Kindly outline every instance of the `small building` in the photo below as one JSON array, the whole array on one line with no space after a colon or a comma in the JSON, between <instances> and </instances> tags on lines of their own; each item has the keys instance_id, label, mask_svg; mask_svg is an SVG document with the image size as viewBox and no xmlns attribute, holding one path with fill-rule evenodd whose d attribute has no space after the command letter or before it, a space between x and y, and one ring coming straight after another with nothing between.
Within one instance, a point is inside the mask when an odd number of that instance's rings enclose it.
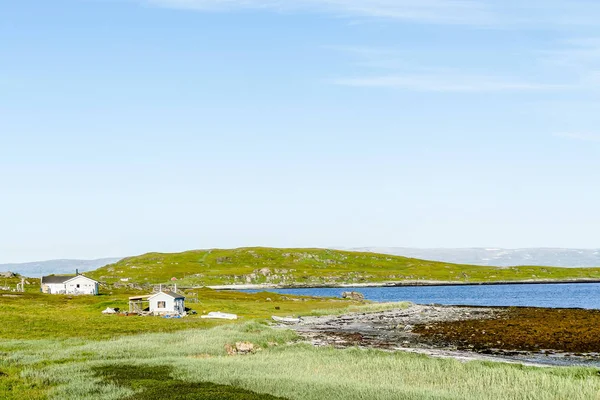
<instances>
[{"instance_id":1,"label":"small building","mask_svg":"<svg viewBox=\"0 0 600 400\"><path fill-rule=\"evenodd\" d=\"M129 297L129 313L146 315L150 314L155 315L184 315L186 311L185 306L185 296L179 294L175 291L165 290L161 288L158 292L150 295L140 295Z\"/></svg>"},{"instance_id":2,"label":"small building","mask_svg":"<svg viewBox=\"0 0 600 400\"><path fill-rule=\"evenodd\" d=\"M150 300L148 300L151 295L138 295L140 296L135 296L129 297L129 313L134 314L141 314L146 311L144 310L147 308L146 304Z\"/></svg>"},{"instance_id":3,"label":"small building","mask_svg":"<svg viewBox=\"0 0 600 400\"><path fill-rule=\"evenodd\" d=\"M149 311L155 315L172 314L176 314L180 315L185 313L185 296L171 291L161 291L148 297L149 305Z\"/></svg>"},{"instance_id":4,"label":"small building","mask_svg":"<svg viewBox=\"0 0 600 400\"><path fill-rule=\"evenodd\" d=\"M41 277L41 292L49 294L61 294L84 295L98 295L99 282L82 275L68 276L63 276L52 275L48 276Z\"/></svg>"}]
</instances>

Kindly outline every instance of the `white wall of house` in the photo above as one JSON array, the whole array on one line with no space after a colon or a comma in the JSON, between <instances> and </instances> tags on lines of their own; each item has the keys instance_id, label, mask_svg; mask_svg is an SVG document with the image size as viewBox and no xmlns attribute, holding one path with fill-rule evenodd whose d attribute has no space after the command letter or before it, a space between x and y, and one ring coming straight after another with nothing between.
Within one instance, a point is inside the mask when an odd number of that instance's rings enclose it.
<instances>
[{"instance_id":1,"label":"white wall of house","mask_svg":"<svg viewBox=\"0 0 600 400\"><path fill-rule=\"evenodd\" d=\"M54 284L44 284L47 288L45 292L45 293L52 294L65 294L66 292L65 284L63 283L58 283Z\"/></svg>"},{"instance_id":2,"label":"white wall of house","mask_svg":"<svg viewBox=\"0 0 600 400\"><path fill-rule=\"evenodd\" d=\"M167 294L161 292L149 298L149 311L156 313L182 313L184 310L184 299L175 299L171 296Z\"/></svg>"},{"instance_id":3,"label":"white wall of house","mask_svg":"<svg viewBox=\"0 0 600 400\"><path fill-rule=\"evenodd\" d=\"M65 282L65 289L67 294L77 294L98 295L98 283L91 279L81 275L80 275Z\"/></svg>"}]
</instances>

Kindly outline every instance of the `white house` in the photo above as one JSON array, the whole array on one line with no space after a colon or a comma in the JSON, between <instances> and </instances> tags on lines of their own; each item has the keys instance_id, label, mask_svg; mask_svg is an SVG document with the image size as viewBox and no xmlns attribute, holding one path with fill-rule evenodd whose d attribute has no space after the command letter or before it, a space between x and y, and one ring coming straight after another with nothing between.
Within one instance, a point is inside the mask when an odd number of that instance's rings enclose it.
<instances>
[{"instance_id":1,"label":"white house","mask_svg":"<svg viewBox=\"0 0 600 400\"><path fill-rule=\"evenodd\" d=\"M82 275L70 276L58 276L52 275L50 276L46 276L41 278L41 289L43 293L52 294L63 294L86 295L98 295L98 291L99 283L92 279Z\"/></svg>"},{"instance_id":2,"label":"white house","mask_svg":"<svg viewBox=\"0 0 600 400\"><path fill-rule=\"evenodd\" d=\"M155 315L170 314L183 314L185 311L185 297L177 293L169 291L162 291L153 295L148 298L149 304L149 311Z\"/></svg>"}]
</instances>

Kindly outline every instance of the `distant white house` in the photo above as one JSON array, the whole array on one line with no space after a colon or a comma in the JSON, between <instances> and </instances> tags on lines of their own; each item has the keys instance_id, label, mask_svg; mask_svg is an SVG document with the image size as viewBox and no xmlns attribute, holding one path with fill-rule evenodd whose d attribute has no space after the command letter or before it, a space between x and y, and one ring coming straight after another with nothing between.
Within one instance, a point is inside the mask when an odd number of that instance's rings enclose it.
<instances>
[{"instance_id":1,"label":"distant white house","mask_svg":"<svg viewBox=\"0 0 600 400\"><path fill-rule=\"evenodd\" d=\"M49 294L62 294L85 295L98 295L99 282L82 275L70 276L60 276L52 275L42 277L41 282L41 292Z\"/></svg>"},{"instance_id":2,"label":"distant white house","mask_svg":"<svg viewBox=\"0 0 600 400\"><path fill-rule=\"evenodd\" d=\"M183 314L185 311L185 297L177 293L169 291L162 291L148 297L149 305L149 311L155 315L170 314Z\"/></svg>"}]
</instances>

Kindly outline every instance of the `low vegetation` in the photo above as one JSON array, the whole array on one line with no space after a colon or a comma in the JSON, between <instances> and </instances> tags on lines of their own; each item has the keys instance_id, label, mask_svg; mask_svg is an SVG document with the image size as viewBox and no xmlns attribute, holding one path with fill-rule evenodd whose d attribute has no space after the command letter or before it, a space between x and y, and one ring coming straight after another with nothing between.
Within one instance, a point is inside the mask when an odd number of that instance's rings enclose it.
<instances>
[{"instance_id":1,"label":"low vegetation","mask_svg":"<svg viewBox=\"0 0 600 400\"><path fill-rule=\"evenodd\" d=\"M478 362L462 363L455 360L435 359L413 354L384 352L377 350L318 348L303 344L294 344L295 333L285 330L275 330L256 322L215 327L211 329L137 335L108 341L82 341L77 344L55 340L4 342L0 348L10 347L10 353L5 353L0 364L0 370L19 368L20 392L9 390L3 398L10 399L36 398L27 396L48 385L50 399L72 400L163 399L271 399L314 400L413 399L417 400L450 399L484 400L489 399L592 399L600 393L600 379L596 370L579 368L538 368ZM255 343L256 351L248 355L228 355L225 346L240 341Z\"/></svg>"},{"instance_id":2,"label":"low vegetation","mask_svg":"<svg viewBox=\"0 0 600 400\"><path fill-rule=\"evenodd\" d=\"M181 319L169 319L131 316L102 315L102 309L117 307L123 310L128 310L128 296L140 293L118 291L98 296L81 296L49 295L38 293L0 293L0 339L12 339L27 338L31 339L58 338L108 339L125 335L132 335L144 332L169 332L197 328L207 328L224 323L199 318L199 315L214 311L219 311L238 314L242 321L269 318L273 315L285 316L292 315L309 314L314 310L324 308L331 310L347 307L355 302L344 300L283 295L263 292L254 294L229 291L217 291L208 289L187 290L188 301L186 305L199 314Z\"/></svg>"},{"instance_id":3,"label":"low vegetation","mask_svg":"<svg viewBox=\"0 0 600 400\"><path fill-rule=\"evenodd\" d=\"M414 332L437 343L443 342L463 348L472 348L479 350L499 349L511 351L520 350L537 352L542 350L559 351L574 353L600 353L600 310L565 309L523 308L508 308L506 312L499 313L497 318L465 321L440 322L432 324L416 326Z\"/></svg>"},{"instance_id":4,"label":"low vegetation","mask_svg":"<svg viewBox=\"0 0 600 400\"><path fill-rule=\"evenodd\" d=\"M89 273L90 277L117 287L137 287L154 284L174 282L186 287L213 285L246 284L316 285L358 284L372 282L387 282L408 281L481 282L535 280L600 279L600 268L575 268L527 267L502 268L452 264L370 253L362 253L320 249L241 248L230 250L202 250L171 254L152 253L128 258Z\"/></svg>"},{"instance_id":5,"label":"low vegetation","mask_svg":"<svg viewBox=\"0 0 600 400\"><path fill-rule=\"evenodd\" d=\"M380 350L317 348L299 342L296 334L289 330L271 328L265 323L272 315L287 316L376 312L407 307L408 303L373 304L349 300L304 297L271 293L243 293L205 289L184 289L189 307L200 314L217 311L239 314L239 321L216 321L201 319L198 314L182 319L101 315L106 307L126 309L128 296L145 293L151 284L176 282L182 287L235 283L321 284L411 280L487 281L492 280L592 278L600 277L600 270L529 267L503 269L455 265L381 255L318 250L239 249L190 252L178 254L153 254L131 258L93 272L91 276L104 282L100 296L65 296L40 294L35 280L26 285L26 294L0 290L0 398L4 400L38 399L83 400L233 399L262 400L316 400L413 399L417 400L450 399L595 399L600 393L600 376L595 368L538 368L479 362L462 363L455 360L435 359L413 354L386 352ZM246 356L227 351L241 342L252 343L253 350Z\"/></svg>"}]
</instances>

